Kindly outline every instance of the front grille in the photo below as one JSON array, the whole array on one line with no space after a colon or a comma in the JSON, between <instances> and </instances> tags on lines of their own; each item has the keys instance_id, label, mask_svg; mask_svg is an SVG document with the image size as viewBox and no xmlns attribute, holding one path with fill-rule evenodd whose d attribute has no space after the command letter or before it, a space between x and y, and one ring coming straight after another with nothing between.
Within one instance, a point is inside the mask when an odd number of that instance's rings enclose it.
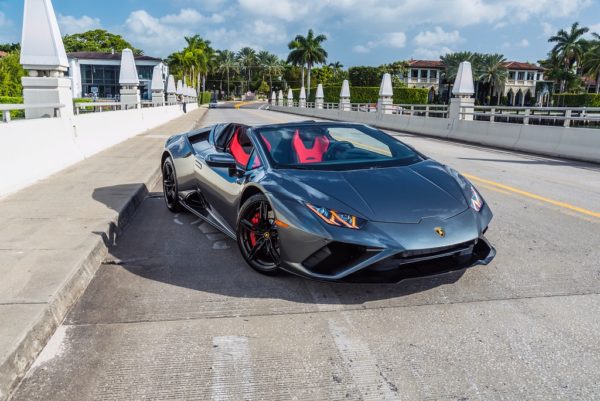
<instances>
[{"instance_id":1,"label":"front grille","mask_svg":"<svg viewBox=\"0 0 600 401\"><path fill-rule=\"evenodd\" d=\"M315 273L326 275L335 275L342 271L347 267L357 263L367 257L373 255L373 252L367 252L364 246L338 242L332 242L317 251L303 261L303 266L307 269Z\"/></svg>"}]
</instances>

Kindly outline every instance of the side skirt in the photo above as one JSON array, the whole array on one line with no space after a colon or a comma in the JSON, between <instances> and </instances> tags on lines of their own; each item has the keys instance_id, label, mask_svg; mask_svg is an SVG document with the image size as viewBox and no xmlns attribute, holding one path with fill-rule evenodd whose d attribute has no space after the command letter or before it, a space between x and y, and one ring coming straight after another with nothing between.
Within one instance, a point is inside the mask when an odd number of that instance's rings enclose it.
<instances>
[{"instance_id":1,"label":"side skirt","mask_svg":"<svg viewBox=\"0 0 600 401\"><path fill-rule=\"evenodd\" d=\"M235 240L237 238L236 234L227 227L222 223L220 222L219 218L206 208L194 207L185 202L186 201L180 198L180 204L187 210L196 216L202 219L231 238Z\"/></svg>"}]
</instances>

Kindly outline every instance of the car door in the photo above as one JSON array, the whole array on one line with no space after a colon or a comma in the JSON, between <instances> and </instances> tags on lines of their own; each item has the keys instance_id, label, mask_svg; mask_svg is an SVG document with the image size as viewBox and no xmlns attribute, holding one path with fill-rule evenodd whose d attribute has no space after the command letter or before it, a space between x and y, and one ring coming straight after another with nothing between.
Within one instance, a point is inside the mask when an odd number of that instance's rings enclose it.
<instances>
[{"instance_id":1,"label":"car door","mask_svg":"<svg viewBox=\"0 0 600 401\"><path fill-rule=\"evenodd\" d=\"M195 167L197 174L198 186L204 197L208 203L214 216L235 233L235 228L237 216L237 201L241 193L245 180L243 176L243 172L246 166L238 163L239 174L231 176L229 168L223 167L211 167L206 164L205 160L208 155L222 153L214 146L212 146L200 155L199 165ZM243 126L233 125L231 135L241 131L247 128ZM226 152L231 153L230 144L231 140L229 140L225 149Z\"/></svg>"}]
</instances>

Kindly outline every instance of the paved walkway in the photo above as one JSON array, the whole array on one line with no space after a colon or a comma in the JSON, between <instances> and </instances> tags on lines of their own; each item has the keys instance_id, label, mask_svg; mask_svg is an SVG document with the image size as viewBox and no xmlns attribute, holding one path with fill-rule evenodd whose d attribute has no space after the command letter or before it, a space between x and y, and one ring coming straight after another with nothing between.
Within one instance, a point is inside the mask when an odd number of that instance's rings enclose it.
<instances>
[{"instance_id":1,"label":"paved walkway","mask_svg":"<svg viewBox=\"0 0 600 401\"><path fill-rule=\"evenodd\" d=\"M151 186L158 180L160 152L167 136L189 130L197 124L207 110L202 108L115 146L0 201L0 314L2 321L0 328L0 400L5 398L86 287L107 254L107 244L114 242L119 230L132 216Z\"/></svg>"}]
</instances>

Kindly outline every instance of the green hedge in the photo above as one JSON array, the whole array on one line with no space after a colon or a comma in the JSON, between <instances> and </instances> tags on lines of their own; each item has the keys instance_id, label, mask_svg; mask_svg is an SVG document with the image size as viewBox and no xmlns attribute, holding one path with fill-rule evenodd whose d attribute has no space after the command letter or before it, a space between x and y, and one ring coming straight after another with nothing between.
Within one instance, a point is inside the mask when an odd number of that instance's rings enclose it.
<instances>
[{"instance_id":1,"label":"green hedge","mask_svg":"<svg viewBox=\"0 0 600 401\"><path fill-rule=\"evenodd\" d=\"M198 104L206 104L210 103L212 97L212 93L207 91L205 92L200 92L198 99Z\"/></svg>"},{"instance_id":2,"label":"green hedge","mask_svg":"<svg viewBox=\"0 0 600 401\"><path fill-rule=\"evenodd\" d=\"M394 94L393 99L394 104L428 104L428 98L429 90L425 88L410 88L402 87L393 89ZM379 87L350 87L351 99L351 103L377 103L379 96ZM323 88L324 96L324 102L329 103L338 103L341 86L326 86ZM316 92L316 88L312 88L310 95L307 100L309 102L314 102ZM299 89L292 90L295 101L299 100Z\"/></svg>"},{"instance_id":3,"label":"green hedge","mask_svg":"<svg viewBox=\"0 0 600 401\"><path fill-rule=\"evenodd\" d=\"M22 97L0 96L0 104L21 104L23 103L23 99ZM11 118L24 118L24 111L22 110L14 110L16 111L11 111ZM2 118L0 115L0 122Z\"/></svg>"},{"instance_id":4,"label":"green hedge","mask_svg":"<svg viewBox=\"0 0 600 401\"><path fill-rule=\"evenodd\" d=\"M557 94L553 95L554 106L557 107L600 107L600 94L587 93L585 94L576 94L565 93L561 94Z\"/></svg>"}]
</instances>

